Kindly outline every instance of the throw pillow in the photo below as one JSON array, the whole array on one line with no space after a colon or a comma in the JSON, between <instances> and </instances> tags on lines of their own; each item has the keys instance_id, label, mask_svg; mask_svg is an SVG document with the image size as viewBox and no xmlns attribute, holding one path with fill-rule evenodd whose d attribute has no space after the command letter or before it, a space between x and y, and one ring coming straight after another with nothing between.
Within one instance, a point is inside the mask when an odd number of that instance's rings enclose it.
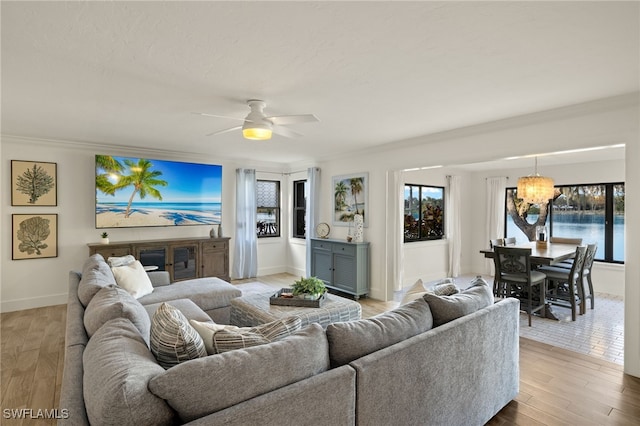
<instances>
[{"instance_id":1,"label":"throw pillow","mask_svg":"<svg viewBox=\"0 0 640 426\"><path fill-rule=\"evenodd\" d=\"M101 289L91 300L87 306L84 316L84 324L89 338L101 327L108 321L115 318L124 318L129 319L138 330L148 346L151 323L149 316L143 306L125 290L113 284Z\"/></svg>"},{"instance_id":2,"label":"throw pillow","mask_svg":"<svg viewBox=\"0 0 640 426\"><path fill-rule=\"evenodd\" d=\"M97 292L102 288L108 285L116 283L113 273L108 265L100 254L94 254L87 259L83 266L81 279L78 286L78 297L84 307L86 307Z\"/></svg>"},{"instance_id":3,"label":"throw pillow","mask_svg":"<svg viewBox=\"0 0 640 426\"><path fill-rule=\"evenodd\" d=\"M130 264L136 261L136 259L131 255L125 255L127 256L115 257L108 257L107 261L110 267L114 267L125 266Z\"/></svg>"},{"instance_id":4,"label":"throw pillow","mask_svg":"<svg viewBox=\"0 0 640 426\"><path fill-rule=\"evenodd\" d=\"M400 305L404 305L412 301L417 299L422 298L427 291L425 288L422 280L418 279L412 287L408 289L403 298Z\"/></svg>"},{"instance_id":5,"label":"throw pillow","mask_svg":"<svg viewBox=\"0 0 640 426\"><path fill-rule=\"evenodd\" d=\"M439 326L455 319L471 313L488 306L494 303L493 293L492 289L486 281L481 278L476 278L473 285L459 293L448 296L440 296L428 293L424 295L424 299L428 302L432 312L435 326Z\"/></svg>"},{"instance_id":6,"label":"throw pillow","mask_svg":"<svg viewBox=\"0 0 640 426\"><path fill-rule=\"evenodd\" d=\"M139 261L134 261L134 262L124 266L112 267L112 271L118 285L128 291L131 295L137 299L153 292L153 286L148 275Z\"/></svg>"},{"instance_id":7,"label":"throw pillow","mask_svg":"<svg viewBox=\"0 0 640 426\"><path fill-rule=\"evenodd\" d=\"M151 322L150 345L151 351L156 358L159 364L165 368L169 368L188 360L199 358L207 355L203 340L198 333L189 323L185 316L179 310L164 302L156 311Z\"/></svg>"},{"instance_id":8,"label":"throw pillow","mask_svg":"<svg viewBox=\"0 0 640 426\"><path fill-rule=\"evenodd\" d=\"M235 326L200 322L195 320L190 320L191 325L193 326L203 339L208 354L210 355L223 353L228 351L256 346L276 341L288 336L301 328L302 322L300 318L293 316L257 326L240 328Z\"/></svg>"},{"instance_id":9,"label":"throw pillow","mask_svg":"<svg viewBox=\"0 0 640 426\"><path fill-rule=\"evenodd\" d=\"M459 292L457 288L454 283L450 282L451 283L439 284L435 285L433 289L433 294L440 296L446 296L455 294Z\"/></svg>"},{"instance_id":10,"label":"throw pillow","mask_svg":"<svg viewBox=\"0 0 640 426\"><path fill-rule=\"evenodd\" d=\"M424 299L419 298L396 309L371 318L354 321L333 323L327 326L326 333L329 344L329 354L332 367L337 367L348 363L354 360L429 330L433 327L433 318L429 306Z\"/></svg>"}]
</instances>

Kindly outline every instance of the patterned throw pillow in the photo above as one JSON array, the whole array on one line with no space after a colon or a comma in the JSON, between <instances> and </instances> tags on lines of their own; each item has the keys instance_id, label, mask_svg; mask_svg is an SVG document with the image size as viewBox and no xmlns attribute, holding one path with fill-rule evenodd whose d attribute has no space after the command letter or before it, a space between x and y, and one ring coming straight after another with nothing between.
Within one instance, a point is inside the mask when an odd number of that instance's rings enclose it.
<instances>
[{"instance_id":1,"label":"patterned throw pillow","mask_svg":"<svg viewBox=\"0 0 640 426\"><path fill-rule=\"evenodd\" d=\"M208 355L218 354L234 350L265 344L279 340L290 335L301 328L302 320L298 317L293 316L257 326L240 328L235 326L198 322L200 321L190 320L191 324L201 336L204 342Z\"/></svg>"},{"instance_id":2,"label":"patterned throw pillow","mask_svg":"<svg viewBox=\"0 0 640 426\"><path fill-rule=\"evenodd\" d=\"M434 286L433 290L433 294L440 296L447 296L455 294L459 292L457 288L454 283L445 283L443 284L438 284Z\"/></svg>"},{"instance_id":3,"label":"patterned throw pillow","mask_svg":"<svg viewBox=\"0 0 640 426\"><path fill-rule=\"evenodd\" d=\"M151 351L156 358L159 364L166 369L174 366L182 362L206 356L207 354L203 341L198 333L189 323L185 316L179 310L164 302L157 310L154 315L151 323L150 346Z\"/></svg>"}]
</instances>

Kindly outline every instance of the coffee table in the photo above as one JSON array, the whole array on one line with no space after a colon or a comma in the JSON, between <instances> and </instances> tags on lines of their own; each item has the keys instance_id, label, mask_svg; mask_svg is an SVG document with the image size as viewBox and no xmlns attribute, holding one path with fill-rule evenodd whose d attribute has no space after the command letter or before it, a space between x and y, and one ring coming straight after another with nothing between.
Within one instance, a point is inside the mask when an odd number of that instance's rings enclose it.
<instances>
[{"instance_id":1,"label":"coffee table","mask_svg":"<svg viewBox=\"0 0 640 426\"><path fill-rule=\"evenodd\" d=\"M230 321L232 325L243 327L255 326L291 316L297 316L301 318L303 326L312 323L318 323L325 329L330 323L357 320L361 318L361 307L359 303L333 294L325 294L326 300L320 308L273 305L269 304L269 298L276 292L275 290L268 293L251 294L232 299L231 306Z\"/></svg>"}]
</instances>

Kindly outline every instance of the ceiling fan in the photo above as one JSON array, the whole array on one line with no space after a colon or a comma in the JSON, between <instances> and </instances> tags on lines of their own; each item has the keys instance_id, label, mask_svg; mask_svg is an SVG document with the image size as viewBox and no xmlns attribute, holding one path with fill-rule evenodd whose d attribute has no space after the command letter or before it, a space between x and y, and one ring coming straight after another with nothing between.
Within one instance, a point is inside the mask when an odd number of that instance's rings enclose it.
<instances>
[{"instance_id":1,"label":"ceiling fan","mask_svg":"<svg viewBox=\"0 0 640 426\"><path fill-rule=\"evenodd\" d=\"M243 125L236 126L208 134L205 136L211 136L242 129L243 136L247 139L256 140L267 140L272 137L272 133L289 138L295 138L303 135L285 126L285 125L320 121L314 114L267 116L264 111L266 105L265 101L252 99L247 101L247 103L251 110L245 118L231 117L205 113L196 113L205 116L227 118L244 121Z\"/></svg>"}]
</instances>

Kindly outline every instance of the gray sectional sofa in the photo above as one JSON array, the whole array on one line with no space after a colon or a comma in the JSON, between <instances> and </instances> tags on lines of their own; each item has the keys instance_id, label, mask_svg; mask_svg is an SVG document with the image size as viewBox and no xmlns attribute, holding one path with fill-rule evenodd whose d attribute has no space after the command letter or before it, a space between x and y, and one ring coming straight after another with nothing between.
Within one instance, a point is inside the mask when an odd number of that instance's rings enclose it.
<instances>
[{"instance_id":1,"label":"gray sectional sofa","mask_svg":"<svg viewBox=\"0 0 640 426\"><path fill-rule=\"evenodd\" d=\"M98 254L85 261L82 273L70 272L65 358L60 407L68 410L69 416L58 423L65 425L107 424L160 425L164 424L223 425L483 425L517 395L519 383L518 354L519 302L514 299L485 302L491 291L483 281L458 297L420 298L374 318L329 325L326 330L316 324L311 324L283 339L266 344L193 359L167 369L158 364L149 348L148 321L161 302L167 302L181 311L187 318L224 324L228 317L229 300L241 294L233 285L217 279L201 279L165 285L167 279L155 277L153 293L138 299L122 298L107 264ZM121 297L112 306L92 300L99 291Z\"/></svg>"}]
</instances>

